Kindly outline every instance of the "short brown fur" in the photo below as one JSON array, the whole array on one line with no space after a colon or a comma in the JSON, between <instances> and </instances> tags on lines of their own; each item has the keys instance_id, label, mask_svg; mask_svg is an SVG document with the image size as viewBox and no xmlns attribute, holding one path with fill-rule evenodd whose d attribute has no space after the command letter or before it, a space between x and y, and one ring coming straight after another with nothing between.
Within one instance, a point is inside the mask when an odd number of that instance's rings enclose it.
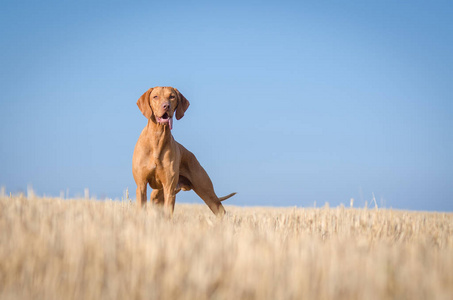
<instances>
[{"instance_id":1,"label":"short brown fur","mask_svg":"<svg viewBox=\"0 0 453 300\"><path fill-rule=\"evenodd\" d=\"M137 185L136 195L138 206L141 207L145 205L147 200L147 185L149 184L153 190L150 197L150 202L156 205L164 207L166 213L173 215L176 194L181 190L194 190L205 202L215 215L222 216L226 213L221 202L234 195L236 193L220 198L215 194L212 182L206 172L193 154L180 144L174 140L171 131L172 118L174 114L178 120L182 118L190 103L177 89L170 87L152 87L142 95L137 102L138 107L148 120L148 124L143 130L138 140L134 150L132 166L134 178Z\"/></svg>"}]
</instances>

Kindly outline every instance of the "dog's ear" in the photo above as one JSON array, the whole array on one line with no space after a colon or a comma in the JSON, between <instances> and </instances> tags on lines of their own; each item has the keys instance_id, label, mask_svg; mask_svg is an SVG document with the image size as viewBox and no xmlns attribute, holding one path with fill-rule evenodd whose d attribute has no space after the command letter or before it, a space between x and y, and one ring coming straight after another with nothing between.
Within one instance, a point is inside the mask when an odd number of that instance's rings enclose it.
<instances>
[{"instance_id":1,"label":"dog's ear","mask_svg":"<svg viewBox=\"0 0 453 300\"><path fill-rule=\"evenodd\" d=\"M138 99L137 104L137 105L144 116L148 119L151 117L152 113L152 111L150 105L150 95L153 89L154 88L151 88L148 90Z\"/></svg>"},{"instance_id":2,"label":"dog's ear","mask_svg":"<svg viewBox=\"0 0 453 300\"><path fill-rule=\"evenodd\" d=\"M176 110L176 118L177 120L181 119L184 115L185 112L188 108L190 104L188 100L176 89L174 90L177 92L178 98L178 104Z\"/></svg>"}]
</instances>

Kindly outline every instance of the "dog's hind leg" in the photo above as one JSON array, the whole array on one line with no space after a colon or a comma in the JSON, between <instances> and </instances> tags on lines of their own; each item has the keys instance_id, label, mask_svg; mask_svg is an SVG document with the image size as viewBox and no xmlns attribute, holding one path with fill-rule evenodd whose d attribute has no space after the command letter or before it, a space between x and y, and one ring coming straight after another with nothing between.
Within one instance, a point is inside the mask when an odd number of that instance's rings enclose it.
<instances>
[{"instance_id":1,"label":"dog's hind leg","mask_svg":"<svg viewBox=\"0 0 453 300\"><path fill-rule=\"evenodd\" d=\"M164 198L163 189L153 189L150 196L150 201L153 205L162 206L163 206L164 202Z\"/></svg>"},{"instance_id":2,"label":"dog's hind leg","mask_svg":"<svg viewBox=\"0 0 453 300\"><path fill-rule=\"evenodd\" d=\"M214 188L212 182L207 173L204 169L194 157L189 171L190 175L188 179L190 181L190 185L198 196L203 199L203 200L208 206L215 215L221 217L225 214L225 210L220 200L215 193Z\"/></svg>"}]
</instances>

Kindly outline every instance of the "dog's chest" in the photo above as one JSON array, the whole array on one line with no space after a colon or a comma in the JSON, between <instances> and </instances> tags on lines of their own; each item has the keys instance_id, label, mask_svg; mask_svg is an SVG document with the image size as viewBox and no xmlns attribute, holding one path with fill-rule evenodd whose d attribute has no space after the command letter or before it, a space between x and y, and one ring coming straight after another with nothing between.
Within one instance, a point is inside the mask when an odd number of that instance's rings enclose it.
<instances>
[{"instance_id":1,"label":"dog's chest","mask_svg":"<svg viewBox=\"0 0 453 300\"><path fill-rule=\"evenodd\" d=\"M163 185L162 180L164 180L168 174L169 170L168 166L165 165L164 160L161 156L154 156L152 155L148 157L147 172L147 178L150 185L153 189L158 189L162 188Z\"/></svg>"}]
</instances>

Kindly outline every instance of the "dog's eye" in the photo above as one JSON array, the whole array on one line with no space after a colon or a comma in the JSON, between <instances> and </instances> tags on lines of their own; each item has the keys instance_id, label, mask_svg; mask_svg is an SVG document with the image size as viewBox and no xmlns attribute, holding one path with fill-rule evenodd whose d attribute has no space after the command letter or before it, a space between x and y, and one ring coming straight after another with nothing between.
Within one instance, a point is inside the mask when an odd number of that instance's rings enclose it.
<instances>
[{"instance_id":1,"label":"dog's eye","mask_svg":"<svg viewBox=\"0 0 453 300\"><path fill-rule=\"evenodd\" d=\"M170 95L170 99L174 99L176 97L174 95Z\"/></svg>"},{"instance_id":2,"label":"dog's eye","mask_svg":"<svg viewBox=\"0 0 453 300\"><path fill-rule=\"evenodd\" d=\"M152 98L156 99L158 98L158 97L157 95Z\"/></svg>"}]
</instances>

